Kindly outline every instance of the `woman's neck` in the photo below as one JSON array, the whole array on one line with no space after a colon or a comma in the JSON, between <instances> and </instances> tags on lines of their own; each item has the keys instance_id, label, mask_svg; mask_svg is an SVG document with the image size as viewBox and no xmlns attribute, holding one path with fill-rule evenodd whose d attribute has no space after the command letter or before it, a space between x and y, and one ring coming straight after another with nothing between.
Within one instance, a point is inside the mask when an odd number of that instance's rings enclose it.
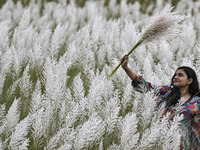
<instances>
[{"instance_id":1,"label":"woman's neck","mask_svg":"<svg viewBox=\"0 0 200 150\"><path fill-rule=\"evenodd\" d=\"M180 89L181 97L181 98L185 98L183 99L188 100L191 96L191 95L188 90L188 88L182 88L184 89Z\"/></svg>"}]
</instances>

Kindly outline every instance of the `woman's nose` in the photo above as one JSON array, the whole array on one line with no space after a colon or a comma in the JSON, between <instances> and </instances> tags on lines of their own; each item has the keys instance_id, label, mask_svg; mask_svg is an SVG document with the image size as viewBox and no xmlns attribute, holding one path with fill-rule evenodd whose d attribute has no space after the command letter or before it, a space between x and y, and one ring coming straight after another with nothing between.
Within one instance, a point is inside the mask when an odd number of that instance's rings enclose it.
<instances>
[{"instance_id":1,"label":"woman's nose","mask_svg":"<svg viewBox=\"0 0 200 150\"><path fill-rule=\"evenodd\" d=\"M174 79L177 79L178 77L179 76L175 75Z\"/></svg>"}]
</instances>

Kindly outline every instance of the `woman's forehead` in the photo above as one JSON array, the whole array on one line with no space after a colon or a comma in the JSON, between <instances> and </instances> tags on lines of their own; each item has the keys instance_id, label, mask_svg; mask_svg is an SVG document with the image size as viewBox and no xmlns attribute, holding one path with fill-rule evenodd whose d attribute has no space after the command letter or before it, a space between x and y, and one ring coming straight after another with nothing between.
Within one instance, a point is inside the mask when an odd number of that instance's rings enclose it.
<instances>
[{"instance_id":1,"label":"woman's forehead","mask_svg":"<svg viewBox=\"0 0 200 150\"><path fill-rule=\"evenodd\" d=\"M175 72L178 73L184 73L186 72L182 69L179 69Z\"/></svg>"}]
</instances>

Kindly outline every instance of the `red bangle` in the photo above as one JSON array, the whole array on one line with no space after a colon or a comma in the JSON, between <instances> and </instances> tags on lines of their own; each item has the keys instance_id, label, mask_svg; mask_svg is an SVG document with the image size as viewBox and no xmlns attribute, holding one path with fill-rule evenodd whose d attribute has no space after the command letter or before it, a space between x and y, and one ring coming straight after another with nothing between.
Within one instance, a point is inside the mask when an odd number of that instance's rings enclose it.
<instances>
[{"instance_id":1,"label":"red bangle","mask_svg":"<svg viewBox=\"0 0 200 150\"><path fill-rule=\"evenodd\" d=\"M139 80L139 77L136 75L135 74L134 80Z\"/></svg>"}]
</instances>

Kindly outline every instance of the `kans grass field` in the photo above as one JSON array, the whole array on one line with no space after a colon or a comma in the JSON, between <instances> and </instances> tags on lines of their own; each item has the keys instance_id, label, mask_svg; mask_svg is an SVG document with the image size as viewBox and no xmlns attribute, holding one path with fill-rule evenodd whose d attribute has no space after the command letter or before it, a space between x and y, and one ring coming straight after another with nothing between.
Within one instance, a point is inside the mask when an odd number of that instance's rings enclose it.
<instances>
[{"instance_id":1,"label":"kans grass field","mask_svg":"<svg viewBox=\"0 0 200 150\"><path fill-rule=\"evenodd\" d=\"M174 6L172 11L186 17L180 24L179 33L169 39L163 39L156 42L143 44L132 53L129 58L129 65L138 75L142 75L146 80L156 85L169 84L172 76L177 67L184 65L192 67L197 73L200 79L200 42L199 38L200 24L200 0L181 0L177 1L151 0L132 1L128 0L59 0L55 1L31 0L24 1L1 0L0 6L0 150L7 150L82 150L128 150L132 149L141 150L160 150L179 149L180 132L179 125L181 118L178 114L173 121L169 122L167 116L160 119L161 111L155 109L156 101L152 92L142 93L135 91L131 85L131 81L120 66L112 77L107 77L120 62L120 58L130 50L139 39L143 31L158 13L168 5Z\"/></svg>"}]
</instances>

